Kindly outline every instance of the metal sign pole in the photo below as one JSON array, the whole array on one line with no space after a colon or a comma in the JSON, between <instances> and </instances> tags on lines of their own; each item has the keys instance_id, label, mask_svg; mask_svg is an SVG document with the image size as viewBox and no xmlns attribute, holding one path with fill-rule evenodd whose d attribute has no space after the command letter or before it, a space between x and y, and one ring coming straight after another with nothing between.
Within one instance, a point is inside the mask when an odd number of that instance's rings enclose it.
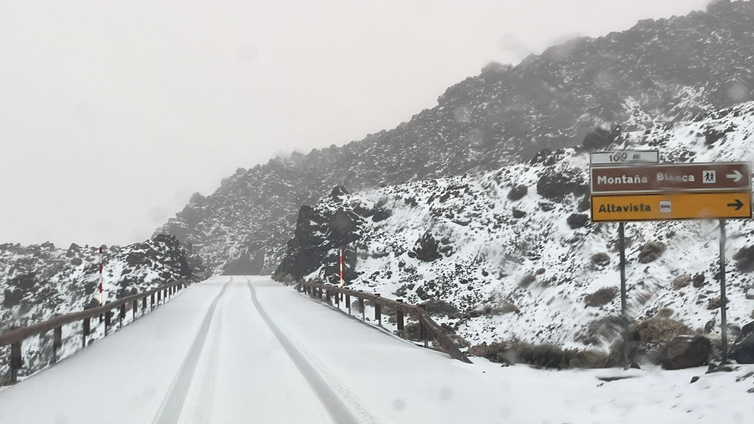
<instances>
[{"instance_id":1,"label":"metal sign pole","mask_svg":"<svg viewBox=\"0 0 754 424\"><path fill-rule=\"evenodd\" d=\"M626 371L629 367L628 324L629 322L627 314L627 309L626 305L627 301L626 278L625 271L626 262L625 255L625 235L624 222L619 222L619 238L620 260L621 293L621 311L624 325L623 332L624 349L623 350L624 368Z\"/></svg>"},{"instance_id":2,"label":"metal sign pole","mask_svg":"<svg viewBox=\"0 0 754 424\"><path fill-rule=\"evenodd\" d=\"M719 243L720 255L720 282L721 294L720 298L721 316L721 332L722 354L722 360L724 363L727 359L728 348L727 343L727 324L726 309L727 305L726 292L726 281L725 276L726 272L725 267L725 251L726 237L725 220L720 219L720 239Z\"/></svg>"}]
</instances>

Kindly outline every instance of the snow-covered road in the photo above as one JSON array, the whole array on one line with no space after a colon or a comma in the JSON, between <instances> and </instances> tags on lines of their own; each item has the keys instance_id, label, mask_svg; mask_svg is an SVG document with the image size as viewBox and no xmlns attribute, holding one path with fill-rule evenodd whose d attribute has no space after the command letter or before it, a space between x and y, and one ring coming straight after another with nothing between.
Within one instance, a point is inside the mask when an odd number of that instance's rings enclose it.
<instances>
[{"instance_id":1,"label":"snow-covered road","mask_svg":"<svg viewBox=\"0 0 754 424\"><path fill-rule=\"evenodd\" d=\"M749 422L754 413L754 379L754 366L743 367L736 372L704 375L704 368L678 371L629 371L634 378L604 383L597 376L625 375L622 370L544 371L522 366L506 367L476 359L472 365L449 359L446 355L416 346L359 322L263 277L218 277L193 286L160 308L58 364L0 393L0 424L171 423L461 423L492 422L520 423ZM702 376L698 382L690 384L691 376Z\"/></svg>"}]
</instances>

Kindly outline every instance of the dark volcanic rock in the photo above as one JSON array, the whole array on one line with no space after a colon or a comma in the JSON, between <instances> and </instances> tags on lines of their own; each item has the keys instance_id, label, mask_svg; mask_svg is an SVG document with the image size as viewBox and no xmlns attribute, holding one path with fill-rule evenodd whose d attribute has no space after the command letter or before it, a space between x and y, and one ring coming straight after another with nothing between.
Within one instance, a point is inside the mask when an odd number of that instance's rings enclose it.
<instances>
[{"instance_id":1,"label":"dark volcanic rock","mask_svg":"<svg viewBox=\"0 0 754 424\"><path fill-rule=\"evenodd\" d=\"M664 369L674 370L694 367L704 365L709 359L712 349L711 341L703 336L677 336L666 345L660 357L660 361Z\"/></svg>"},{"instance_id":2,"label":"dark volcanic rock","mask_svg":"<svg viewBox=\"0 0 754 424\"><path fill-rule=\"evenodd\" d=\"M537 193L544 197L553 200L560 200L567 195L573 192L578 187L578 183L576 181L572 180L570 176L561 174L556 174L552 175L545 175L541 177L537 184Z\"/></svg>"},{"instance_id":3,"label":"dark volcanic rock","mask_svg":"<svg viewBox=\"0 0 754 424\"><path fill-rule=\"evenodd\" d=\"M751 246L740 249L733 257L733 259L736 260L736 266L739 271L744 272L751 272L754 268L754 246Z\"/></svg>"},{"instance_id":4,"label":"dark volcanic rock","mask_svg":"<svg viewBox=\"0 0 754 424\"><path fill-rule=\"evenodd\" d=\"M639 254L639 263L645 264L652 262L656 260L664 253L666 249L666 245L661 242L648 242L640 249Z\"/></svg>"},{"instance_id":5,"label":"dark volcanic rock","mask_svg":"<svg viewBox=\"0 0 754 424\"><path fill-rule=\"evenodd\" d=\"M223 275L258 275L262 272L264 261L264 251L260 249L250 254L248 251L244 251L239 257L234 260L227 262L224 266ZM253 253L255 259L251 259Z\"/></svg>"},{"instance_id":6,"label":"dark volcanic rock","mask_svg":"<svg viewBox=\"0 0 754 424\"><path fill-rule=\"evenodd\" d=\"M618 125L609 130L609 131L602 128L596 128L594 132L588 133L585 137L582 144L587 150L598 150L603 149L613 143L620 134L622 128Z\"/></svg>"},{"instance_id":7,"label":"dark volcanic rock","mask_svg":"<svg viewBox=\"0 0 754 424\"><path fill-rule=\"evenodd\" d=\"M739 363L746 364L754 364L754 320L744 326L732 347L730 357Z\"/></svg>"},{"instance_id":8,"label":"dark volcanic rock","mask_svg":"<svg viewBox=\"0 0 754 424\"><path fill-rule=\"evenodd\" d=\"M589 221L589 216L585 214L571 214L567 219L568 226L572 229L577 229L586 226Z\"/></svg>"},{"instance_id":9,"label":"dark volcanic rock","mask_svg":"<svg viewBox=\"0 0 754 424\"><path fill-rule=\"evenodd\" d=\"M348 244L356 241L361 237L360 224L363 218L351 211L340 209L330 214L320 213L310 206L304 205L300 209L295 232L295 237L288 242L286 254L274 274L274 279L281 281L290 277L297 281L306 275L318 269L323 265L327 267L339 262L336 252L342 247L346 248ZM348 269L343 272L352 273L355 263L356 255L352 254L350 261L344 262Z\"/></svg>"},{"instance_id":10,"label":"dark volcanic rock","mask_svg":"<svg viewBox=\"0 0 754 424\"><path fill-rule=\"evenodd\" d=\"M517 219L524 218L522 217L526 216L526 212L515 208L513 208L512 211L512 216Z\"/></svg>"},{"instance_id":11,"label":"dark volcanic rock","mask_svg":"<svg viewBox=\"0 0 754 424\"><path fill-rule=\"evenodd\" d=\"M417 259L427 262L429 262L442 257L438 251L438 242L428 230L417 241L413 251Z\"/></svg>"},{"instance_id":12,"label":"dark volcanic rock","mask_svg":"<svg viewBox=\"0 0 754 424\"><path fill-rule=\"evenodd\" d=\"M512 188L507 195L507 198L512 201L516 201L521 199L528 193L528 189L527 186L523 185L519 185Z\"/></svg>"},{"instance_id":13,"label":"dark volcanic rock","mask_svg":"<svg viewBox=\"0 0 754 424\"><path fill-rule=\"evenodd\" d=\"M351 191L415 180L498 169L508 164L529 159L546 147L552 151L539 157L544 165L557 161L557 150L585 140L587 146L602 146L611 138L593 129L598 125L621 125L624 131L648 130L658 123L690 118L704 112L730 106L754 98L754 74L749 72L754 54L754 2L716 3L707 10L669 19L643 20L627 30L596 38L581 37L530 56L516 66L487 66L478 74L451 86L439 97L437 107L416 113L411 120L390 130L382 131L341 147L334 146L284 158L277 158L248 170L241 169L221 182L220 188L210 196L193 195L187 206L159 230L176 235L182 242L191 241L213 270L221 269L231 250L251 240L263 241L268 254L265 267L273 267L281 260L300 206L313 203L337 185L347 185ZM709 133L708 142L720 143L719 134ZM544 196L560 196L565 190L554 189ZM633 116L648 116L648 120L628 120ZM630 98L642 100L629 105Z\"/></svg>"}]
</instances>

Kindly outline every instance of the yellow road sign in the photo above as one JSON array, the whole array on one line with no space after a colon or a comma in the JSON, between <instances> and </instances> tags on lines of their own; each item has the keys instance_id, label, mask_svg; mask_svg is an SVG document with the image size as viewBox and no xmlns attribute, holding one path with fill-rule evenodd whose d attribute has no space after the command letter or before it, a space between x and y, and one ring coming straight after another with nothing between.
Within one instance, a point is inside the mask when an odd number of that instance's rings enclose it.
<instances>
[{"instance_id":1,"label":"yellow road sign","mask_svg":"<svg viewBox=\"0 0 754 424\"><path fill-rule=\"evenodd\" d=\"M752 218L751 191L727 193L679 193L663 195L598 196L591 196L592 222L630 221L674 220L685 219L715 219Z\"/></svg>"}]
</instances>

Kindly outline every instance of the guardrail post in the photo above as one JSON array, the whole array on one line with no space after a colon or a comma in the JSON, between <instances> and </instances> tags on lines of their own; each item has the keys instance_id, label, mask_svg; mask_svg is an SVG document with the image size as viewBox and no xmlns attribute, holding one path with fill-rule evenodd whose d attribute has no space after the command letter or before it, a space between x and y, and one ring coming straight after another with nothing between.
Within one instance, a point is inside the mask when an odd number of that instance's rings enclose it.
<instances>
[{"instance_id":1,"label":"guardrail post","mask_svg":"<svg viewBox=\"0 0 754 424\"><path fill-rule=\"evenodd\" d=\"M159 306L160 303L162 299L162 290L158 290L157 295L157 305Z\"/></svg>"},{"instance_id":2,"label":"guardrail post","mask_svg":"<svg viewBox=\"0 0 754 424\"><path fill-rule=\"evenodd\" d=\"M428 331L421 318L421 316L419 320L420 328L420 336L423 341L424 347L428 347ZM426 303L421 303L423 304L421 304L417 306L426 312Z\"/></svg>"},{"instance_id":3,"label":"guardrail post","mask_svg":"<svg viewBox=\"0 0 754 424\"><path fill-rule=\"evenodd\" d=\"M133 320L134 321L135 321L137 317L138 301L139 300L133 300L132 304Z\"/></svg>"},{"instance_id":4,"label":"guardrail post","mask_svg":"<svg viewBox=\"0 0 754 424\"><path fill-rule=\"evenodd\" d=\"M401 338L405 338L404 323L404 313L401 309L397 309L397 328ZM398 304L399 303L403 303L403 299L397 299Z\"/></svg>"},{"instance_id":5,"label":"guardrail post","mask_svg":"<svg viewBox=\"0 0 754 424\"><path fill-rule=\"evenodd\" d=\"M377 322L377 326L382 326L381 319L381 306L378 301L380 300L375 298L375 319ZM378 298L382 295L379 294L374 295Z\"/></svg>"},{"instance_id":6,"label":"guardrail post","mask_svg":"<svg viewBox=\"0 0 754 424\"><path fill-rule=\"evenodd\" d=\"M349 317L351 314L351 307L350 296L351 295L347 294L345 296L345 303L346 301Z\"/></svg>"},{"instance_id":7,"label":"guardrail post","mask_svg":"<svg viewBox=\"0 0 754 424\"><path fill-rule=\"evenodd\" d=\"M108 329L111 323L111 310L110 312L109 310L105 312L105 319L104 336L106 336L108 332Z\"/></svg>"},{"instance_id":8,"label":"guardrail post","mask_svg":"<svg viewBox=\"0 0 754 424\"><path fill-rule=\"evenodd\" d=\"M119 313L120 328L122 328L123 324L123 320L126 313L126 307L125 303L120 305L120 315Z\"/></svg>"},{"instance_id":9,"label":"guardrail post","mask_svg":"<svg viewBox=\"0 0 754 424\"><path fill-rule=\"evenodd\" d=\"M84 318L83 322L82 341L82 348L86 348L87 337L89 336L90 332L90 318Z\"/></svg>"},{"instance_id":10,"label":"guardrail post","mask_svg":"<svg viewBox=\"0 0 754 424\"><path fill-rule=\"evenodd\" d=\"M52 357L51 363L53 364L57 362L57 350L62 347L62 328L63 327L59 326L54 328L53 333Z\"/></svg>"},{"instance_id":11,"label":"guardrail post","mask_svg":"<svg viewBox=\"0 0 754 424\"><path fill-rule=\"evenodd\" d=\"M340 309L340 301L341 293L340 293L337 291L336 290L335 297L335 303L337 308Z\"/></svg>"},{"instance_id":12,"label":"guardrail post","mask_svg":"<svg viewBox=\"0 0 754 424\"><path fill-rule=\"evenodd\" d=\"M155 295L153 292L150 297L150 310L153 310L155 305Z\"/></svg>"},{"instance_id":13,"label":"guardrail post","mask_svg":"<svg viewBox=\"0 0 754 424\"><path fill-rule=\"evenodd\" d=\"M21 342L18 342L11 344L10 369L11 374L10 377L11 383L13 384L17 382L18 374L18 370L24 366L23 361L21 347Z\"/></svg>"},{"instance_id":14,"label":"guardrail post","mask_svg":"<svg viewBox=\"0 0 754 424\"><path fill-rule=\"evenodd\" d=\"M142 315L143 317L146 312L147 306L147 298L145 295L142 299Z\"/></svg>"},{"instance_id":15,"label":"guardrail post","mask_svg":"<svg viewBox=\"0 0 754 424\"><path fill-rule=\"evenodd\" d=\"M364 299L360 297L359 298L359 307L361 311L362 319L362 321L365 321L365 308Z\"/></svg>"}]
</instances>

